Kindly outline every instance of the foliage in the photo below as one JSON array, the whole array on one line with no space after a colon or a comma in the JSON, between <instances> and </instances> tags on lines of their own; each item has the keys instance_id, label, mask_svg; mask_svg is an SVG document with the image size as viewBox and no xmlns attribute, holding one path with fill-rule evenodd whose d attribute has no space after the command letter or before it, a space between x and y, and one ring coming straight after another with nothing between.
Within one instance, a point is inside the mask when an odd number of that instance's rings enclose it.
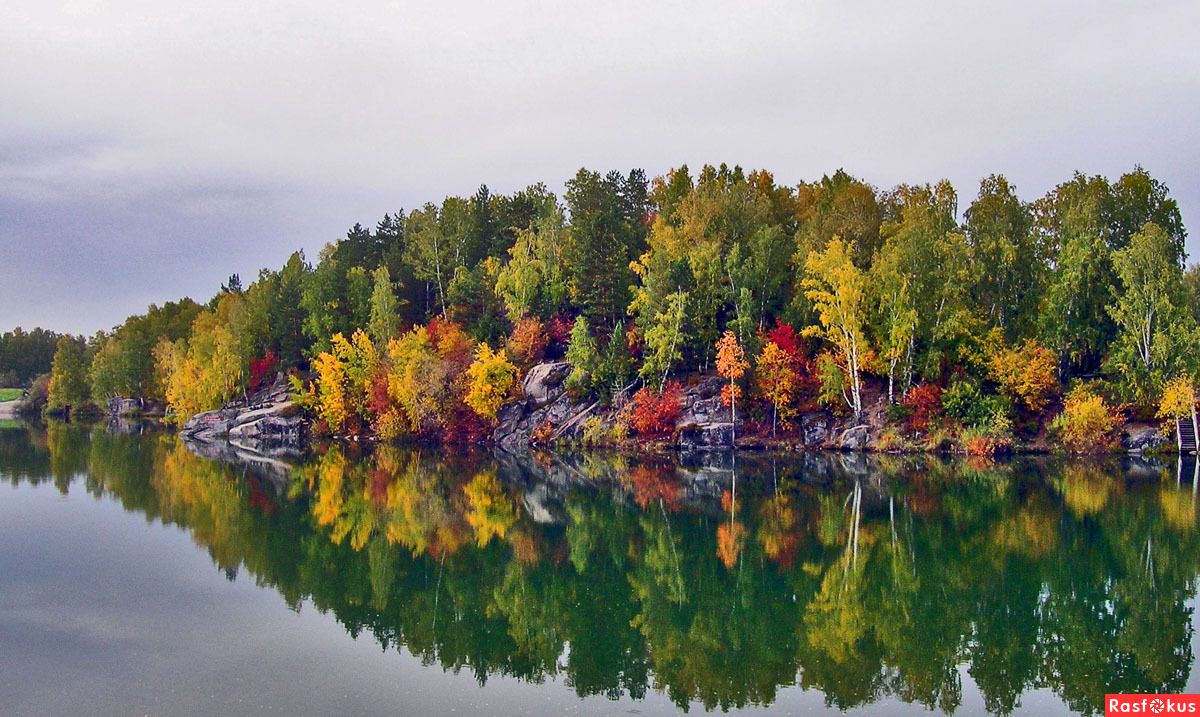
<instances>
[{"instance_id":1,"label":"foliage","mask_svg":"<svg viewBox=\"0 0 1200 717\"><path fill-rule=\"evenodd\" d=\"M597 345L591 334L587 319L582 315L577 317L570 333L565 359L571 367L571 371L566 380L566 389L573 396L580 398L591 395L596 383L596 376L599 366Z\"/></svg>"},{"instance_id":2,"label":"foliage","mask_svg":"<svg viewBox=\"0 0 1200 717\"><path fill-rule=\"evenodd\" d=\"M789 419L796 414L795 399L796 391L799 385L799 377L794 360L788 351L772 340L767 340L755 361L755 380L757 392L772 405L772 424L773 432L777 422L782 419L786 428Z\"/></svg>"},{"instance_id":3,"label":"foliage","mask_svg":"<svg viewBox=\"0 0 1200 717\"><path fill-rule=\"evenodd\" d=\"M581 443L588 447L611 446L624 442L628 437L629 428L627 424L619 421L609 424L599 417L592 415L583 421L581 433Z\"/></svg>"},{"instance_id":4,"label":"foliage","mask_svg":"<svg viewBox=\"0 0 1200 717\"><path fill-rule=\"evenodd\" d=\"M507 342L506 349L518 367L525 370L541 360L549 343L550 338L546 330L545 324L537 317L526 317L517 321Z\"/></svg>"},{"instance_id":5,"label":"foliage","mask_svg":"<svg viewBox=\"0 0 1200 717\"><path fill-rule=\"evenodd\" d=\"M970 427L982 427L991 423L996 416L1007 416L1009 406L1004 397L994 394L985 393L980 383L973 378L965 377L954 380L942 394L942 402L946 415Z\"/></svg>"},{"instance_id":6,"label":"foliage","mask_svg":"<svg viewBox=\"0 0 1200 717\"><path fill-rule=\"evenodd\" d=\"M265 355L251 360L249 366L248 391L254 391L263 386L264 381L273 376L279 367L279 357L272 351L268 351Z\"/></svg>"},{"instance_id":7,"label":"foliage","mask_svg":"<svg viewBox=\"0 0 1200 717\"><path fill-rule=\"evenodd\" d=\"M1189 376L1178 376L1166 382L1160 399L1158 413L1159 417L1166 419L1176 419L1190 416L1194 413L1197 401L1197 395L1194 382Z\"/></svg>"},{"instance_id":8,"label":"foliage","mask_svg":"<svg viewBox=\"0 0 1200 717\"><path fill-rule=\"evenodd\" d=\"M51 369L51 364L61 335L39 327L28 331L18 327L0 334L0 386L18 386L27 385L39 375L49 373Z\"/></svg>"},{"instance_id":9,"label":"foliage","mask_svg":"<svg viewBox=\"0 0 1200 717\"><path fill-rule=\"evenodd\" d=\"M637 435L649 438L661 438L674 431L682 410L683 390L681 384L672 381L665 384L662 391L655 391L649 387L644 387L635 393L624 412L624 421Z\"/></svg>"},{"instance_id":10,"label":"foliage","mask_svg":"<svg viewBox=\"0 0 1200 717\"><path fill-rule=\"evenodd\" d=\"M906 390L901 402L906 411L905 428L911 432L926 432L931 424L943 415L942 389L935 384L923 384Z\"/></svg>"},{"instance_id":11,"label":"foliage","mask_svg":"<svg viewBox=\"0 0 1200 717\"><path fill-rule=\"evenodd\" d=\"M1182 257L1168 233L1156 224L1148 223L1131 237L1128 246L1113 253L1111 262L1123 288L1114 292L1114 303L1108 306L1108 312L1116 324L1118 333L1107 362L1122 377L1125 394L1134 400L1149 401L1156 395L1167 375L1185 368L1197 335L1191 314L1184 309Z\"/></svg>"},{"instance_id":12,"label":"foliage","mask_svg":"<svg viewBox=\"0 0 1200 717\"><path fill-rule=\"evenodd\" d=\"M963 449L967 454L977 456L993 456L1000 453L1004 453L1011 449L1012 443L1012 423L1005 413L1000 412L992 415L986 422L965 428L960 434L959 440Z\"/></svg>"},{"instance_id":13,"label":"foliage","mask_svg":"<svg viewBox=\"0 0 1200 717\"><path fill-rule=\"evenodd\" d=\"M893 416L924 420L903 398L914 384L947 385L946 415L969 428L983 429L1012 406L1027 419L1053 405L1059 382L1101 373L1113 378L1112 394L1146 414L1172 376L1195 375L1200 363L1190 349L1200 341L1200 269L1184 270L1186 228L1168 189L1139 166L1115 179L1078 174L1029 203L1003 175L986 176L959 223L958 194L948 180L878 189L840 170L813 182L778 183L769 172L724 165L674 169L650 183L640 170L602 173L582 168L569 182L561 200L540 184L502 196L482 187L471 196L448 196L408 212L389 212L373 227L356 224L321 251L314 266L300 251L248 283L234 274L205 305L186 299L150 308L86 342L85 370L94 401L120 395L166 401L176 421L220 405L259 383L272 354L281 369L315 377L309 401L346 430L372 430L381 437L481 436L489 422L465 402L473 383L467 374L477 342L502 346L518 369L568 354L568 391L576 398L621 404L635 376L660 393L673 378L715 370L728 380L727 400L746 388L743 377L729 377L719 347L729 335L753 362L755 397L770 405L774 425L812 399L861 415L868 373L884 378ZM57 333L16 329L0 336L0 384L23 384L50 367ZM333 336L352 337L362 330L377 354L366 373L336 356ZM817 342L803 345L793 326ZM401 330L424 325L419 338Z\"/></svg>"},{"instance_id":14,"label":"foliage","mask_svg":"<svg viewBox=\"0 0 1200 717\"><path fill-rule=\"evenodd\" d=\"M682 359L684 325L687 315L688 292L680 291L667 296L663 310L656 313L645 334L645 351L644 360L639 375L647 381L658 380L659 392L663 391L674 364Z\"/></svg>"},{"instance_id":15,"label":"foliage","mask_svg":"<svg viewBox=\"0 0 1200 717\"><path fill-rule=\"evenodd\" d=\"M1032 413L1042 412L1058 388L1058 360L1051 350L1027 338L1020 346L1009 348L999 344L989 353L989 366L990 376L1000 387L1001 392L1014 402L1020 402Z\"/></svg>"},{"instance_id":16,"label":"foliage","mask_svg":"<svg viewBox=\"0 0 1200 717\"><path fill-rule=\"evenodd\" d=\"M366 410L369 399L371 383L378 367L379 356L366 333L359 330L348 340L339 333L331 337L331 351L319 353L313 362L317 415L333 433L349 432L356 433L361 429L367 414Z\"/></svg>"},{"instance_id":17,"label":"foliage","mask_svg":"<svg viewBox=\"0 0 1200 717\"><path fill-rule=\"evenodd\" d=\"M733 419L736 424L736 399L742 395L742 391L737 382L750 367L749 363L746 359L744 350L738 340L737 336L731 331L726 331L717 343L716 366L718 373L730 382L722 391L722 399L725 404L733 406Z\"/></svg>"},{"instance_id":18,"label":"foliage","mask_svg":"<svg viewBox=\"0 0 1200 717\"><path fill-rule=\"evenodd\" d=\"M1091 453L1104 452L1114 445L1123 420L1119 412L1109 405L1103 397L1086 384L1081 383L1070 389L1065 398L1063 411L1055 420L1052 426L1059 434L1065 447L1073 453Z\"/></svg>"},{"instance_id":19,"label":"foliage","mask_svg":"<svg viewBox=\"0 0 1200 717\"><path fill-rule=\"evenodd\" d=\"M398 302L388 267L380 266L372 273L373 287L370 303L368 330L371 340L378 346L384 346L399 332L400 322Z\"/></svg>"},{"instance_id":20,"label":"foliage","mask_svg":"<svg viewBox=\"0 0 1200 717\"><path fill-rule=\"evenodd\" d=\"M481 343L477 348L474 362L468 367L466 376L469 387L465 400L466 404L482 418L489 420L494 420L500 407L514 385L518 374L517 368L508 360L505 350L495 352L485 343Z\"/></svg>"},{"instance_id":21,"label":"foliage","mask_svg":"<svg viewBox=\"0 0 1200 717\"><path fill-rule=\"evenodd\" d=\"M392 439L404 434L417 435L428 434L436 427L444 400L446 368L434 346L427 327L416 327L402 336L391 340L387 346L387 365L384 377L386 398L378 396L375 410L377 431L381 438Z\"/></svg>"},{"instance_id":22,"label":"foliage","mask_svg":"<svg viewBox=\"0 0 1200 717\"><path fill-rule=\"evenodd\" d=\"M805 295L817 312L820 323L805 330L805 334L820 337L830 342L839 354L838 365L845 373L843 396L856 417L862 413L862 372L864 360L869 350L864 327L865 281L863 273L852 261L849 248L841 239L833 238L825 250L811 253L805 263ZM825 370L831 365L826 361Z\"/></svg>"},{"instance_id":23,"label":"foliage","mask_svg":"<svg viewBox=\"0 0 1200 717\"><path fill-rule=\"evenodd\" d=\"M51 368L48 389L46 412L50 414L68 413L73 409L81 409L91 396L86 365L86 348L82 340L68 336L61 336L57 342Z\"/></svg>"}]
</instances>

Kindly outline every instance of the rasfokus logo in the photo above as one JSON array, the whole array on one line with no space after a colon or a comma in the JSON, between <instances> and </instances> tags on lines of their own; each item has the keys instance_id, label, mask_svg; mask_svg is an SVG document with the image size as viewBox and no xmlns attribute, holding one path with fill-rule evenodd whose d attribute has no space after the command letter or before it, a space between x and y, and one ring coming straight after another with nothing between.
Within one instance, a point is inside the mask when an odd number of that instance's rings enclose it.
<instances>
[{"instance_id":1,"label":"rasfokus logo","mask_svg":"<svg viewBox=\"0 0 1200 717\"><path fill-rule=\"evenodd\" d=\"M1108 694L1105 698L1105 717L1117 715L1169 715L1192 714L1200 715L1200 695L1190 694L1175 695L1161 694Z\"/></svg>"}]
</instances>

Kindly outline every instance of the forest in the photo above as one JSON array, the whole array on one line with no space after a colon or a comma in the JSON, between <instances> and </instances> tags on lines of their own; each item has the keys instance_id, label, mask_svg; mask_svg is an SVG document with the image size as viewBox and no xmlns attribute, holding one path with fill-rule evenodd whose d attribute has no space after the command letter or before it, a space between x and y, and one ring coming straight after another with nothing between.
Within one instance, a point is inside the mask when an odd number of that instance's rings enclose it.
<instances>
[{"instance_id":1,"label":"forest","mask_svg":"<svg viewBox=\"0 0 1200 717\"><path fill-rule=\"evenodd\" d=\"M1140 166L1114 180L1078 173L1037 199L1025 200L1001 174L985 177L965 208L948 180L881 190L841 170L817 181L781 185L770 172L722 165L693 172L684 165L650 181L644 172L578 171L559 198L540 183L505 196L487 190L385 215L372 228L357 224L312 260L298 250L277 270L264 269L248 284L234 274L206 304L186 298L155 307L91 338L57 336L50 372L33 389L51 415L124 395L161 403L176 422L246 394L281 372L289 374L318 431L339 435L373 435L382 439L485 440L502 406L519 398L523 374L541 361L564 360L571 366L566 387L578 399L612 407L613 420L588 427L596 443L662 438L672 431L683 387L702 376L719 374L726 383L723 398L747 432L786 438L807 410L856 418L883 407L886 446L958 446L988 454L1040 435L1071 451L1113 446L1123 421L1195 417L1200 321L1200 269L1186 267L1186 228L1167 187Z\"/></svg>"}]
</instances>

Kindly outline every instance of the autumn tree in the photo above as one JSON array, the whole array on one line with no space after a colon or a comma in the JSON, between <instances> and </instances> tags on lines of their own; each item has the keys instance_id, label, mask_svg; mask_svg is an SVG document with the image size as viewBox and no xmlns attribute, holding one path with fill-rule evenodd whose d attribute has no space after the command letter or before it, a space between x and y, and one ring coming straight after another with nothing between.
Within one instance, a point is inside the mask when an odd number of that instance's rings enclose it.
<instances>
[{"instance_id":1,"label":"autumn tree","mask_svg":"<svg viewBox=\"0 0 1200 717\"><path fill-rule=\"evenodd\" d=\"M736 401L742 392L741 387L737 382L745 373L749 366L745 356L745 352L734 333L727 330L716 344L716 367L719 374L724 378L728 379L729 383L722 391L723 402L731 406L732 434L736 444L736 430L737 416Z\"/></svg>"},{"instance_id":2,"label":"autumn tree","mask_svg":"<svg viewBox=\"0 0 1200 717\"><path fill-rule=\"evenodd\" d=\"M481 417L487 420L494 420L500 408L516 381L518 370L508 359L505 350L495 352L485 343L481 343L477 348L474 362L468 367L466 375L469 387L465 399L466 404Z\"/></svg>"},{"instance_id":3,"label":"autumn tree","mask_svg":"<svg viewBox=\"0 0 1200 717\"><path fill-rule=\"evenodd\" d=\"M1027 338L1020 346L1008 347L998 340L988 354L989 375L1000 387L1001 392L1015 402L1019 402L1033 413L1041 412L1058 389L1058 357L1049 349Z\"/></svg>"},{"instance_id":4,"label":"autumn tree","mask_svg":"<svg viewBox=\"0 0 1200 717\"><path fill-rule=\"evenodd\" d=\"M785 422L794 414L793 402L799 381L793 358L774 341L766 341L755 361L755 381L758 392L772 405L772 435L774 435L781 414Z\"/></svg>"},{"instance_id":5,"label":"autumn tree","mask_svg":"<svg viewBox=\"0 0 1200 717\"><path fill-rule=\"evenodd\" d=\"M544 323L538 317L530 316L517 321L507 341L506 348L509 354L522 371L527 370L541 359L549 343L549 337Z\"/></svg>"},{"instance_id":6,"label":"autumn tree","mask_svg":"<svg viewBox=\"0 0 1200 717\"><path fill-rule=\"evenodd\" d=\"M1190 376L1181 375L1168 380L1163 387L1157 414L1160 419L1172 421L1175 425L1178 451L1182 452L1182 437L1179 425L1180 421L1190 417L1193 425L1193 436L1200 436L1196 407L1197 403L1197 394L1194 382Z\"/></svg>"},{"instance_id":7,"label":"autumn tree","mask_svg":"<svg viewBox=\"0 0 1200 717\"><path fill-rule=\"evenodd\" d=\"M317 403L316 413L332 433L348 432L355 433L359 432L369 417L367 410L372 382L379 367L379 355L366 332L358 330L348 339L339 333L331 337L331 351L321 353L312 361L316 375L314 382Z\"/></svg>"},{"instance_id":8,"label":"autumn tree","mask_svg":"<svg viewBox=\"0 0 1200 717\"><path fill-rule=\"evenodd\" d=\"M856 418L862 414L862 368L869 349L863 326L865 310L865 281L863 273L853 262L848 246L841 240L834 237L823 251L812 252L807 259L803 284L806 296L817 312L819 324L808 327L803 333L825 339L833 345L840 356L848 390L844 395Z\"/></svg>"}]
</instances>

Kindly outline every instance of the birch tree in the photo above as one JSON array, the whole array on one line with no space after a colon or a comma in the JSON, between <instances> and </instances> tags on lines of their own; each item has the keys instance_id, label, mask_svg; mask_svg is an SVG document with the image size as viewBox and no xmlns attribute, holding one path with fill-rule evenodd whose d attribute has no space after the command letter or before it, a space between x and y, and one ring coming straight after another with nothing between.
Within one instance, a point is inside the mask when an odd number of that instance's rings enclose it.
<instances>
[{"instance_id":1,"label":"birch tree","mask_svg":"<svg viewBox=\"0 0 1200 717\"><path fill-rule=\"evenodd\" d=\"M823 251L810 253L805 263L805 276L802 282L805 297L811 302L820 322L805 329L804 335L822 338L831 343L840 355L848 389L846 399L856 418L862 414L862 366L869 350L864 328L866 298L864 273L853 263L850 247L839 238L834 238Z\"/></svg>"}]
</instances>

